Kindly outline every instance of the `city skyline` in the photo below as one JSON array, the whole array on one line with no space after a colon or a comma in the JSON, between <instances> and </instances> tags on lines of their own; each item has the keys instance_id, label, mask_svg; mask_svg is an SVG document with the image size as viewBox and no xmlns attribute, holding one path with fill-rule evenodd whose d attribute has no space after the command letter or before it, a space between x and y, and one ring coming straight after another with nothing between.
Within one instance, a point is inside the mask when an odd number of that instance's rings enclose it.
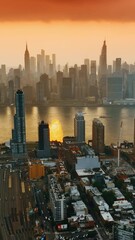
<instances>
[{"instance_id":1,"label":"city skyline","mask_svg":"<svg viewBox=\"0 0 135 240\"><path fill-rule=\"evenodd\" d=\"M68 62L71 66L75 63L82 64L83 59L87 58L99 61L99 55L103 40L107 40L108 49L107 60L110 65L115 58L121 57L123 61L127 61L129 63L134 63L135 61L133 47L134 49L135 35L134 29L135 27L135 21L134 10L135 4L132 0L105 1L107 0L99 1L90 1L86 0L82 1L56 1L52 0L38 1L37 0L26 3L26 1L20 2L7 0L1 4L0 15L1 42L0 47L0 64L4 63L9 67L16 67L20 64L23 64L23 54L26 41L27 41L29 47L30 55L34 57L41 48L44 49L47 54L54 53L57 55L57 62L62 65L64 65Z\"/></svg>"},{"instance_id":2,"label":"city skyline","mask_svg":"<svg viewBox=\"0 0 135 240\"><path fill-rule=\"evenodd\" d=\"M135 36L134 32L132 32L134 25L133 23L120 23L112 25L111 27L111 23L104 22L101 29L99 25L102 23L94 22L96 28L94 30L94 25L90 22L81 23L75 22L72 25L72 22L64 22L66 23L59 22L58 25L55 23L46 24L48 23L35 23L36 30L31 29L29 35L26 34L26 31L34 25L29 22L23 30L23 23L17 24L13 23L9 26L4 27L1 22L0 24L1 30L3 37L1 40L0 55L1 57L0 64L6 64L7 68L17 68L20 63L24 68L24 61L23 57L25 48L27 41L30 55L36 57L38 52L42 49L44 49L47 55L56 54L57 60L57 66L59 63L62 67L68 63L70 67L76 64L80 65L84 63L84 59L88 58L92 60L96 60L99 66L99 57L103 41L106 40L108 48L107 57L107 61L108 65L113 64L113 60L117 58L121 58L123 63L126 62L130 64L134 64L135 60L133 48L134 44ZM58 32L62 32L64 36L61 36L61 42L59 42L59 36L55 32L58 27ZM44 29L49 30L47 37L43 36ZM6 35L10 33L11 37L10 38L10 45ZM87 37L87 32L90 28L91 36ZM124 34L125 25L127 30L128 28L128 33ZM17 31L20 35L16 35L16 40L13 38ZM110 34L107 29L112 29ZM81 37L80 35L80 29L82 30ZM72 30L74 33L71 38ZM39 32L39 35L34 35ZM128 36L131 36L130 41ZM118 32L120 28L122 31ZM33 40L34 37L35 43ZM79 41L76 39L79 38ZM52 40L55 39L55 42ZM13 47L11 48L11 44ZM114 30L116 33L115 35ZM120 39L123 38L124 40Z\"/></svg>"}]
</instances>

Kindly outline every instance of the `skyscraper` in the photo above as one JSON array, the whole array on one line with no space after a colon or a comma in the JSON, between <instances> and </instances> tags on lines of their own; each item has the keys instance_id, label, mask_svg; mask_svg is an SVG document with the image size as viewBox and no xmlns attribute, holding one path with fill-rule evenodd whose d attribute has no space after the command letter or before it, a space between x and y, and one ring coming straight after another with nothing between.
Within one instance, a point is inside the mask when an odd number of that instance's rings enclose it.
<instances>
[{"instance_id":1,"label":"skyscraper","mask_svg":"<svg viewBox=\"0 0 135 240\"><path fill-rule=\"evenodd\" d=\"M92 97L96 97L95 98L96 101L98 97L98 92L97 81L96 66L96 62L95 60L91 60L91 64L90 67L91 71L90 72L90 76L88 84L88 96Z\"/></svg>"},{"instance_id":2,"label":"skyscraper","mask_svg":"<svg viewBox=\"0 0 135 240\"><path fill-rule=\"evenodd\" d=\"M57 82L57 90L58 96L60 99L62 94L61 93L62 86L63 72L62 71L58 71L56 74Z\"/></svg>"},{"instance_id":3,"label":"skyscraper","mask_svg":"<svg viewBox=\"0 0 135 240\"><path fill-rule=\"evenodd\" d=\"M121 69L121 58L116 58L116 62L115 71L116 75L119 76L122 74Z\"/></svg>"},{"instance_id":4,"label":"skyscraper","mask_svg":"<svg viewBox=\"0 0 135 240\"><path fill-rule=\"evenodd\" d=\"M8 95L8 100L9 104L14 104L14 82L15 81L12 80L8 81L8 90L9 88Z\"/></svg>"},{"instance_id":5,"label":"skyscraper","mask_svg":"<svg viewBox=\"0 0 135 240\"><path fill-rule=\"evenodd\" d=\"M76 141L79 142L85 142L85 122L84 117L82 112L77 112L79 113L76 113L74 120L74 136L76 137Z\"/></svg>"},{"instance_id":6,"label":"skyscraper","mask_svg":"<svg viewBox=\"0 0 135 240\"><path fill-rule=\"evenodd\" d=\"M41 121L41 123L39 123L38 130L38 149L37 153L38 157L50 157L50 132L49 125L48 123L44 123L44 121Z\"/></svg>"},{"instance_id":7,"label":"skyscraper","mask_svg":"<svg viewBox=\"0 0 135 240\"><path fill-rule=\"evenodd\" d=\"M104 151L104 126L100 120L96 118L93 120L92 129L92 146L96 154L103 153Z\"/></svg>"},{"instance_id":8,"label":"skyscraper","mask_svg":"<svg viewBox=\"0 0 135 240\"><path fill-rule=\"evenodd\" d=\"M69 70L69 76L72 80L72 88L73 98L75 98L75 87L77 84L77 71L75 67L70 67Z\"/></svg>"},{"instance_id":9,"label":"skyscraper","mask_svg":"<svg viewBox=\"0 0 135 240\"><path fill-rule=\"evenodd\" d=\"M53 70L53 75L57 74L56 73L56 54L52 54L52 58Z\"/></svg>"},{"instance_id":10,"label":"skyscraper","mask_svg":"<svg viewBox=\"0 0 135 240\"><path fill-rule=\"evenodd\" d=\"M36 73L36 58L32 56L31 58L30 56L30 70L31 74L35 75Z\"/></svg>"},{"instance_id":11,"label":"skyscraper","mask_svg":"<svg viewBox=\"0 0 135 240\"><path fill-rule=\"evenodd\" d=\"M27 45L26 43L26 48L24 56L24 60L25 72L25 77L27 81L29 80L30 76L30 57Z\"/></svg>"},{"instance_id":12,"label":"skyscraper","mask_svg":"<svg viewBox=\"0 0 135 240\"><path fill-rule=\"evenodd\" d=\"M117 77L113 76L115 77L111 76L113 77L108 77L107 80L107 94L106 94L108 101L120 100L123 99L124 94L123 93L123 81L122 77L116 76Z\"/></svg>"},{"instance_id":13,"label":"skyscraper","mask_svg":"<svg viewBox=\"0 0 135 240\"><path fill-rule=\"evenodd\" d=\"M87 78L89 78L90 65L90 60L88 59L84 59L84 65L88 66L87 67Z\"/></svg>"},{"instance_id":14,"label":"skyscraper","mask_svg":"<svg viewBox=\"0 0 135 240\"><path fill-rule=\"evenodd\" d=\"M64 99L72 99L73 97L72 83L72 79L69 77L65 77L62 79L61 92L61 98Z\"/></svg>"},{"instance_id":15,"label":"skyscraper","mask_svg":"<svg viewBox=\"0 0 135 240\"><path fill-rule=\"evenodd\" d=\"M13 156L21 156L19 157L26 155L26 137L25 122L25 118L24 101L24 94L22 90L18 90L15 95L16 115L15 113L14 120L14 130L13 128L12 133L11 148Z\"/></svg>"},{"instance_id":16,"label":"skyscraper","mask_svg":"<svg viewBox=\"0 0 135 240\"><path fill-rule=\"evenodd\" d=\"M1 69L0 73L1 72L0 76L1 74L0 79L0 83L5 83L3 84L7 85L6 76L6 65L4 64L2 64L1 67L0 71Z\"/></svg>"},{"instance_id":17,"label":"skyscraper","mask_svg":"<svg viewBox=\"0 0 135 240\"><path fill-rule=\"evenodd\" d=\"M49 99L50 95L50 81L47 74L42 74L40 77L40 81L36 84L37 98L37 103L41 104L44 103Z\"/></svg>"},{"instance_id":18,"label":"skyscraper","mask_svg":"<svg viewBox=\"0 0 135 240\"><path fill-rule=\"evenodd\" d=\"M41 54L37 54L37 74L39 78L42 73L42 58Z\"/></svg>"},{"instance_id":19,"label":"skyscraper","mask_svg":"<svg viewBox=\"0 0 135 240\"><path fill-rule=\"evenodd\" d=\"M50 57L51 56L47 55L45 57L45 73L49 75L49 65L51 62Z\"/></svg>"},{"instance_id":20,"label":"skyscraper","mask_svg":"<svg viewBox=\"0 0 135 240\"><path fill-rule=\"evenodd\" d=\"M100 96L101 98L106 97L106 85L107 69L107 50L106 41L104 41L101 52L99 63L99 86Z\"/></svg>"},{"instance_id":21,"label":"skyscraper","mask_svg":"<svg viewBox=\"0 0 135 240\"><path fill-rule=\"evenodd\" d=\"M87 97L88 88L88 84L87 71L87 65L81 65L81 69L79 70L79 74L78 89L78 97L79 99L83 99Z\"/></svg>"}]
</instances>

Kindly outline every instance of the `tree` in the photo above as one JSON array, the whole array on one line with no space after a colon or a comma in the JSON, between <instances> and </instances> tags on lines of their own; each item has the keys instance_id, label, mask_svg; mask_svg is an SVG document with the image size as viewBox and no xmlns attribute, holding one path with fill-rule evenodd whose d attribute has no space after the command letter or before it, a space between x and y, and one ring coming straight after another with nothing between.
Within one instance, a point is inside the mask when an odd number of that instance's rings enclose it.
<instances>
[{"instance_id":1,"label":"tree","mask_svg":"<svg viewBox=\"0 0 135 240\"><path fill-rule=\"evenodd\" d=\"M104 199L109 206L110 207L112 207L113 204L116 199L115 197L115 193L111 190L109 191L104 191L102 195Z\"/></svg>"},{"instance_id":2,"label":"tree","mask_svg":"<svg viewBox=\"0 0 135 240\"><path fill-rule=\"evenodd\" d=\"M93 183L94 188L95 187L97 187L100 192L102 192L102 191L104 188L104 186L102 182L96 181Z\"/></svg>"},{"instance_id":3,"label":"tree","mask_svg":"<svg viewBox=\"0 0 135 240\"><path fill-rule=\"evenodd\" d=\"M132 201L133 200L133 196L131 192L127 191L126 192L125 190L124 195L127 201Z\"/></svg>"}]
</instances>

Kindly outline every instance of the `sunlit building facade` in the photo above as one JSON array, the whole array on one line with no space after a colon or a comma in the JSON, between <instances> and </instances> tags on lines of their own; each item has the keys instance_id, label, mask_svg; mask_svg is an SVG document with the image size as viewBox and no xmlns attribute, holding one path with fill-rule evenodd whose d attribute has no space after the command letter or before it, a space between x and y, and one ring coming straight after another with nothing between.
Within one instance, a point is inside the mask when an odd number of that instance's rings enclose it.
<instances>
[{"instance_id":1,"label":"sunlit building facade","mask_svg":"<svg viewBox=\"0 0 135 240\"><path fill-rule=\"evenodd\" d=\"M104 151L104 146L105 148L104 141L104 126L100 120L96 118L93 120L92 127L92 146L96 154L103 153Z\"/></svg>"}]
</instances>

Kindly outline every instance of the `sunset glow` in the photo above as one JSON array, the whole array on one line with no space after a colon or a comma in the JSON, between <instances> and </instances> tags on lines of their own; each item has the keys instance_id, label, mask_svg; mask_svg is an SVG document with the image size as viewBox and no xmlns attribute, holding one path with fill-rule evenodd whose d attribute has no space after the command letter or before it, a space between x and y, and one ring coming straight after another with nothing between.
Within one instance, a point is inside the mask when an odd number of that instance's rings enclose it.
<instances>
[{"instance_id":1,"label":"sunset glow","mask_svg":"<svg viewBox=\"0 0 135 240\"><path fill-rule=\"evenodd\" d=\"M105 0L101 1L88 0L80 1L75 0L73 1L50 0L41 1L33 0L20 2L14 0L12 1L6 0L1 4L0 13L1 45L0 43L0 64L5 64L9 67L16 67L20 64L24 65L24 53L26 40L28 44L30 55L35 56L39 53L41 49L45 49L46 54L56 53L57 59L57 64L65 65L67 62L71 65L83 63L84 58L94 59L99 61L99 55L103 40L106 39L108 50L107 54L108 60L108 64L112 64L112 61L117 57L122 57L122 61L126 61L130 63L134 63L134 51L133 51L135 39L135 16L134 12L135 6L135 2L132 0L126 1L128 0L109 1Z\"/></svg>"},{"instance_id":2,"label":"sunset glow","mask_svg":"<svg viewBox=\"0 0 135 240\"><path fill-rule=\"evenodd\" d=\"M59 120L52 120L52 121L49 126L50 128L50 140L53 141L57 140L58 141L62 141L63 139L63 132L61 124Z\"/></svg>"}]
</instances>

